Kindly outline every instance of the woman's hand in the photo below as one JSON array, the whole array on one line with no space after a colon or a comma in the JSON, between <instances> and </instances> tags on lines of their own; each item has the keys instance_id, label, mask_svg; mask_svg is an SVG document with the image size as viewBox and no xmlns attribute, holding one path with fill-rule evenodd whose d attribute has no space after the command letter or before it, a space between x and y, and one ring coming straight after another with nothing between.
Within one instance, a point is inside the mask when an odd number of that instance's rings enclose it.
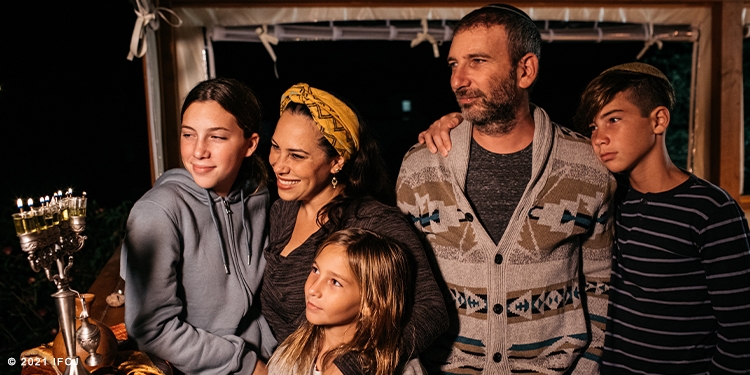
<instances>
[{"instance_id":1,"label":"woman's hand","mask_svg":"<svg viewBox=\"0 0 750 375\"><path fill-rule=\"evenodd\" d=\"M445 115L436 121L426 130L420 133L419 132L418 141L421 144L426 144L429 150L434 154L439 150L442 155L446 157L452 146L450 138L450 131L464 121L460 113L456 112Z\"/></svg>"}]
</instances>

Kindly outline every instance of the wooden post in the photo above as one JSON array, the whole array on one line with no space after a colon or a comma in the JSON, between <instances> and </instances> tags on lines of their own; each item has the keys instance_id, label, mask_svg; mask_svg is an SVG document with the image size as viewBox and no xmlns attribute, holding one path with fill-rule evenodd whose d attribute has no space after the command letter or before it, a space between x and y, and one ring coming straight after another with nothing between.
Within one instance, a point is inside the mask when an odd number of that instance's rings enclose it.
<instances>
[{"instance_id":1,"label":"wooden post","mask_svg":"<svg viewBox=\"0 0 750 375\"><path fill-rule=\"evenodd\" d=\"M162 103L162 142L164 149L163 155L165 171L174 168L181 167L181 161L179 145L179 130L180 124L179 113L181 105L177 87L177 79L176 75L177 69L176 52L173 28L163 22L156 34L159 46L159 74L161 87ZM171 1L162 1L160 6L172 7Z\"/></svg>"},{"instance_id":2,"label":"wooden post","mask_svg":"<svg viewBox=\"0 0 750 375\"><path fill-rule=\"evenodd\" d=\"M715 93L712 100L711 149L711 180L719 185L739 201L741 193L743 160L743 116L742 93L743 89L742 68L742 16L743 2L734 0L726 0L712 5L712 92Z\"/></svg>"}]
</instances>

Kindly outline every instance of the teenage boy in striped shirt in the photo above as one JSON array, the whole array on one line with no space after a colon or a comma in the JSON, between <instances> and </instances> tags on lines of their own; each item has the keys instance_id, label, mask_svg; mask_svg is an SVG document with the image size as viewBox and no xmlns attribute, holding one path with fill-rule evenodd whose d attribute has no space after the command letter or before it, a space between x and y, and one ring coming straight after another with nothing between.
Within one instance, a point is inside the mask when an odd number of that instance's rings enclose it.
<instances>
[{"instance_id":1,"label":"teenage boy in striped shirt","mask_svg":"<svg viewBox=\"0 0 750 375\"><path fill-rule=\"evenodd\" d=\"M607 325L601 373L609 374L750 374L750 247L747 221L741 208L724 190L675 166L667 154L665 138L675 100L673 88L661 71L647 64L629 63L608 69L590 83L583 94L576 118L577 125L590 128L592 146L604 165L622 179L621 194L616 214L616 246L614 250ZM437 121L418 138L433 151L446 155L451 147L449 131L463 120L455 114L449 114Z\"/></svg>"},{"instance_id":2,"label":"teenage boy in striped shirt","mask_svg":"<svg viewBox=\"0 0 750 375\"><path fill-rule=\"evenodd\" d=\"M614 252L602 373L714 374L715 373L750 373L750 258L747 221L741 208L724 190L675 166L667 154L665 136L674 102L674 91L667 78L657 68L641 63L629 63L608 69L592 81L584 91L576 118L578 125L589 125L594 151L610 172L628 176L616 214L616 247Z\"/></svg>"}]
</instances>

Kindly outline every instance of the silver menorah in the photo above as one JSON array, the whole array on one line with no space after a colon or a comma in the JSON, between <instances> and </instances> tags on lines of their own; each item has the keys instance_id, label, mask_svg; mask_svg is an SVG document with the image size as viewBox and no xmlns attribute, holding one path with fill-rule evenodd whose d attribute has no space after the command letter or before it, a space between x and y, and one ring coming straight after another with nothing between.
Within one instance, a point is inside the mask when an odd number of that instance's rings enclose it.
<instances>
[{"instance_id":1,"label":"silver menorah","mask_svg":"<svg viewBox=\"0 0 750 375\"><path fill-rule=\"evenodd\" d=\"M67 354L65 375L88 374L76 353L76 342L90 354L86 360L86 366L96 366L101 357L95 353L99 343L99 331L91 328L85 303L81 314L82 326L76 333L75 298L80 294L70 288L70 270L74 263L73 255L83 247L87 237L82 234L86 226L86 198L85 191L81 197L71 196L73 191L69 190L64 197L61 191L53 195L52 201L48 197L40 199L40 207L34 207L33 200L29 199L29 211L23 211L22 200L17 200L20 212L12 215L21 246L34 273L44 271L47 278L56 285L58 291L51 295L54 298L60 326Z\"/></svg>"}]
</instances>

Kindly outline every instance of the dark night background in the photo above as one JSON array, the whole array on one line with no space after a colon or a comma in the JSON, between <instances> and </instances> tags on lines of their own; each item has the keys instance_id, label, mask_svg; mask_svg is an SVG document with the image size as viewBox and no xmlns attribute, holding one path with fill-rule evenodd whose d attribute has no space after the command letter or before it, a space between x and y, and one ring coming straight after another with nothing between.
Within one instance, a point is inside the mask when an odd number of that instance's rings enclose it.
<instances>
[{"instance_id":1,"label":"dark night background","mask_svg":"<svg viewBox=\"0 0 750 375\"><path fill-rule=\"evenodd\" d=\"M33 3L11 2L0 11L0 191L0 302L5 307L0 317L0 373L21 371L6 366L6 356L18 357L19 351L52 340L51 331L56 325L50 295L55 287L42 276L33 274L20 251L10 218L17 198L34 198L71 187L77 192L86 191L97 215L89 215L88 240L80 258L93 258L91 265L78 265L73 269L82 289L95 278L99 266L112 254L129 206L150 188L149 151L142 60L127 61L126 57L136 16L128 0L86 1ZM279 80L274 75L272 61L260 43L214 43L217 75L238 78L254 89L264 106L263 142L267 145L278 114L278 98L292 84L304 82L335 93L352 102L377 135L392 178L396 176L401 159L420 131L442 115L458 109L449 86L449 70L445 61L450 43L440 46L441 58L435 59L428 43L410 49L408 42L283 42L274 47L278 60ZM556 43L543 45L539 80L531 100L546 109L554 121L569 126L585 84L608 66L633 61L644 44L640 42L611 43ZM691 44L666 44L662 52L653 47L644 60L664 69L679 91L688 88ZM680 160L687 143L678 127L687 125L687 99L683 114L674 114L676 145L673 156ZM402 111L403 100L411 101L411 112ZM267 157L267 146L261 151Z\"/></svg>"},{"instance_id":2,"label":"dark night background","mask_svg":"<svg viewBox=\"0 0 750 375\"><path fill-rule=\"evenodd\" d=\"M19 9L1 12L0 27L3 48L0 53L0 156L4 166L0 184L0 209L15 211L15 198L35 198L67 187L88 192L90 198L106 208L127 200L137 200L150 186L150 174L142 61L126 61L130 38L136 17L128 0L56 2L35 8L30 5L16 5ZM435 60L427 43L410 49L408 42L371 41L367 42L340 41L336 42L283 42L274 48L278 58L279 80L273 74L273 64L261 43L214 43L217 75L239 78L255 90L264 107L265 131L270 133L278 115L278 99L287 87L302 81L338 94L353 104L377 133L384 156L392 169L396 170L405 150L416 141L416 134L442 115L458 109L449 87L449 72L445 60L450 43L440 46L441 57ZM604 69L617 63L633 61L643 42L611 42L607 43L552 43L543 45L539 80L532 94L532 101L546 109L554 121L569 126L584 85ZM645 60L657 54L671 59L689 57L691 44L667 44L662 52L652 48ZM411 100L412 112L401 112L402 100Z\"/></svg>"},{"instance_id":3,"label":"dark night background","mask_svg":"<svg viewBox=\"0 0 750 375\"><path fill-rule=\"evenodd\" d=\"M444 114L459 110L449 84L450 72L446 60L451 43L440 45L440 58L434 58L431 47L427 42L411 48L408 42L380 41L320 41L316 42L282 42L273 48L277 58L278 80L274 74L274 64L261 43L213 42L216 75L240 79L254 89L262 103L264 114L260 152L267 154L274 125L279 118L278 107L280 96L291 85L301 82L332 92L353 104L377 137L391 177L394 182L404 153L416 142L418 133ZM531 95L532 102L544 108L555 122L570 127L582 92L589 81L607 68L620 63L632 62L643 47L643 42L573 43L543 43L539 77ZM686 162L689 89L692 43L665 43L662 50L652 47L641 61L653 64L663 70L671 80L678 94L678 104L674 111L667 143L674 161L683 168ZM592 23L557 23L555 27L590 28ZM406 100L411 103L411 112L403 112L401 103ZM412 27L417 27L420 22L414 21Z\"/></svg>"},{"instance_id":4,"label":"dark night background","mask_svg":"<svg viewBox=\"0 0 750 375\"><path fill-rule=\"evenodd\" d=\"M131 33L136 17L128 0L27 3L11 5L21 8L10 11L4 6L1 25L2 49L0 53L0 125L2 129L0 155L3 165L3 175L0 179L0 206L15 208L15 199L49 195L55 190L71 187L78 192L87 191L90 197L106 207L125 199L136 199L150 186L148 146L142 63L139 59L126 61Z\"/></svg>"}]
</instances>

